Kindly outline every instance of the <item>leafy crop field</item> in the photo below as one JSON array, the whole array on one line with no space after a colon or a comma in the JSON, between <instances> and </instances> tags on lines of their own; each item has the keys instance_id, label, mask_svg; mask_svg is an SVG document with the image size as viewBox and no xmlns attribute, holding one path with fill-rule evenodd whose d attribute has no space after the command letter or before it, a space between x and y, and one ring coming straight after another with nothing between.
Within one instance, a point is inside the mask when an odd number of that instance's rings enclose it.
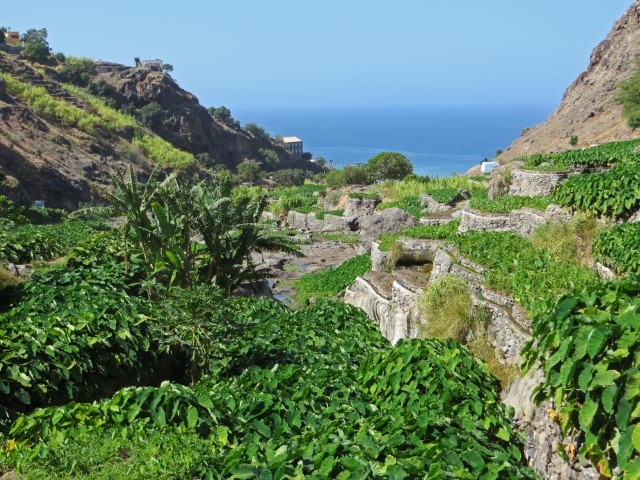
<instances>
[{"instance_id":1,"label":"leafy crop field","mask_svg":"<svg viewBox=\"0 0 640 480\"><path fill-rule=\"evenodd\" d=\"M611 266L618 273L633 273L640 274L640 223L623 223L614 226L608 230L601 232L594 241L593 246L593 251L596 256L603 264Z\"/></svg>"},{"instance_id":2,"label":"leafy crop field","mask_svg":"<svg viewBox=\"0 0 640 480\"><path fill-rule=\"evenodd\" d=\"M303 304L310 298L329 298L334 296L349 286L355 281L356 277L365 273L371 270L371 262L370 255L366 254L353 257L335 268L315 273L306 274L301 277L295 282L294 286L298 293L298 301Z\"/></svg>"},{"instance_id":3,"label":"leafy crop field","mask_svg":"<svg viewBox=\"0 0 640 480\"><path fill-rule=\"evenodd\" d=\"M640 159L640 155L633 150L640 145L640 140L629 140L631 141L609 143L582 150L568 150L561 153L553 154L539 154L515 159L515 161L524 161L526 168L537 169L545 169L566 170L573 167L585 166L590 167L607 167L615 164L630 163L637 163ZM550 164L543 168L542 164Z\"/></svg>"}]
</instances>

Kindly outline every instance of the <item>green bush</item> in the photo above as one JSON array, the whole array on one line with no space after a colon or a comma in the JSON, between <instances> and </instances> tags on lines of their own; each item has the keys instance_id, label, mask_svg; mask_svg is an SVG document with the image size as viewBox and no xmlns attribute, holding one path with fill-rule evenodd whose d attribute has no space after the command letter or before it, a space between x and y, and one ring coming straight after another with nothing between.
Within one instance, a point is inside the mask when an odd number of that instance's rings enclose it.
<instances>
[{"instance_id":1,"label":"green bush","mask_svg":"<svg viewBox=\"0 0 640 480\"><path fill-rule=\"evenodd\" d=\"M237 165L237 174L240 179L252 183L256 181L261 177L262 173L259 165L257 161L252 159L246 159Z\"/></svg>"},{"instance_id":2,"label":"green bush","mask_svg":"<svg viewBox=\"0 0 640 480\"><path fill-rule=\"evenodd\" d=\"M636 59L636 69L631 78L618 84L618 91L616 97L616 101L621 104L623 108L622 113L627 119L629 127L636 129L640 124L640 67L640 60Z\"/></svg>"},{"instance_id":3,"label":"green bush","mask_svg":"<svg viewBox=\"0 0 640 480\"><path fill-rule=\"evenodd\" d=\"M345 176L343 170L339 169L334 169L327 173L324 179L325 183L328 188L334 189L342 187L346 185L346 181Z\"/></svg>"},{"instance_id":4,"label":"green bush","mask_svg":"<svg viewBox=\"0 0 640 480\"><path fill-rule=\"evenodd\" d=\"M382 152L368 160L367 169L371 177L374 181L395 180L401 180L413 172L413 167L409 159L400 153L396 152Z\"/></svg>"},{"instance_id":5,"label":"green bush","mask_svg":"<svg viewBox=\"0 0 640 480\"><path fill-rule=\"evenodd\" d=\"M273 174L272 178L275 183L281 186L303 186L305 179L305 172L300 169L282 169L284 170L279 170Z\"/></svg>"},{"instance_id":6,"label":"green bush","mask_svg":"<svg viewBox=\"0 0 640 480\"><path fill-rule=\"evenodd\" d=\"M163 113L163 109L159 103L154 101L150 103L139 109L138 114L138 118L141 124L146 126L150 128L153 128L159 125L161 121Z\"/></svg>"},{"instance_id":7,"label":"green bush","mask_svg":"<svg viewBox=\"0 0 640 480\"><path fill-rule=\"evenodd\" d=\"M63 67L58 71L58 75L61 81L67 83L82 87L86 87L89 83L96 73L95 64L92 59L79 57L67 57Z\"/></svg>"},{"instance_id":8,"label":"green bush","mask_svg":"<svg viewBox=\"0 0 640 480\"><path fill-rule=\"evenodd\" d=\"M519 209L524 207L533 208L540 210L545 210L551 203L551 197L547 196L528 197L512 196L500 196L492 200L488 199L486 190L475 190L470 201L470 207L480 211L494 213L508 213L514 210Z\"/></svg>"},{"instance_id":9,"label":"green bush","mask_svg":"<svg viewBox=\"0 0 640 480\"><path fill-rule=\"evenodd\" d=\"M46 28L40 29L29 29L21 36L21 45L24 47L21 52L22 57L33 62L45 63L49 57L50 53L50 49L47 40L48 34Z\"/></svg>"}]
</instances>

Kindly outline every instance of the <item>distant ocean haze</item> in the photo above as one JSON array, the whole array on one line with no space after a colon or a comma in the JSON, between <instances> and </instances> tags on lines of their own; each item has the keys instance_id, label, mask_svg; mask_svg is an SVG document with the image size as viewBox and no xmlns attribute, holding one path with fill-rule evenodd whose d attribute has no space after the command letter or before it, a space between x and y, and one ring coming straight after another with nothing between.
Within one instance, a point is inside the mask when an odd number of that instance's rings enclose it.
<instances>
[{"instance_id":1,"label":"distant ocean haze","mask_svg":"<svg viewBox=\"0 0 640 480\"><path fill-rule=\"evenodd\" d=\"M542 106L400 107L342 108L247 110L232 111L233 116L243 124L256 123L273 135L296 136L303 140L304 150L312 153L314 157L323 157L328 161L333 160L336 167L366 163L368 159L383 151L394 151L401 152L410 159L418 175L445 176L455 173L463 173L486 158L492 159L498 149L504 149L519 136L522 129L533 126L545 120L553 110L551 106Z\"/></svg>"}]
</instances>

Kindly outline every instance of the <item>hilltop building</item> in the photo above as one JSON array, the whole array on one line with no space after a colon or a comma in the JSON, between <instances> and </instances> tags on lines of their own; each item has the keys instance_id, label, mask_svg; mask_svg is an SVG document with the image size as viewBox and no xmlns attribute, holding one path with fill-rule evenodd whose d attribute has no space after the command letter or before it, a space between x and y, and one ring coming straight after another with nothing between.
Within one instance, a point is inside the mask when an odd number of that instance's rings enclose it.
<instances>
[{"instance_id":1,"label":"hilltop building","mask_svg":"<svg viewBox=\"0 0 640 480\"><path fill-rule=\"evenodd\" d=\"M303 143L301 139L292 135L291 137L283 137L283 141L284 147L292 153L296 158L301 159L303 155Z\"/></svg>"},{"instance_id":2,"label":"hilltop building","mask_svg":"<svg viewBox=\"0 0 640 480\"><path fill-rule=\"evenodd\" d=\"M152 70L163 71L163 61L160 59L144 60L140 60L142 59L135 57L135 67L138 68L148 69Z\"/></svg>"},{"instance_id":3,"label":"hilltop building","mask_svg":"<svg viewBox=\"0 0 640 480\"><path fill-rule=\"evenodd\" d=\"M5 32L5 43L9 45L15 46L19 45L20 41L20 36L19 32L15 31L11 31L9 32Z\"/></svg>"}]
</instances>

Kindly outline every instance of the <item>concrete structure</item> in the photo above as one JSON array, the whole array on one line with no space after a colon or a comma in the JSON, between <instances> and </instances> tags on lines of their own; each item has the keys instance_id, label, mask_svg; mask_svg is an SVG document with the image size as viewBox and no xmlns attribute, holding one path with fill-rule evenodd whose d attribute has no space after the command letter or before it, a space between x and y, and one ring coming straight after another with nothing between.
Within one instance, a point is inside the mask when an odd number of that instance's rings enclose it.
<instances>
[{"instance_id":1,"label":"concrete structure","mask_svg":"<svg viewBox=\"0 0 640 480\"><path fill-rule=\"evenodd\" d=\"M19 44L20 40L20 36L19 32L15 31L11 31L9 32L5 32L5 42L9 45L15 46Z\"/></svg>"},{"instance_id":2,"label":"concrete structure","mask_svg":"<svg viewBox=\"0 0 640 480\"><path fill-rule=\"evenodd\" d=\"M142 60L136 57L135 60L135 64L136 68L144 68L152 70L163 71L163 61L160 59Z\"/></svg>"},{"instance_id":3,"label":"concrete structure","mask_svg":"<svg viewBox=\"0 0 640 480\"><path fill-rule=\"evenodd\" d=\"M283 137L283 141L284 147L288 150L297 158L301 159L303 154L303 143L301 139L292 135L291 137Z\"/></svg>"}]
</instances>

